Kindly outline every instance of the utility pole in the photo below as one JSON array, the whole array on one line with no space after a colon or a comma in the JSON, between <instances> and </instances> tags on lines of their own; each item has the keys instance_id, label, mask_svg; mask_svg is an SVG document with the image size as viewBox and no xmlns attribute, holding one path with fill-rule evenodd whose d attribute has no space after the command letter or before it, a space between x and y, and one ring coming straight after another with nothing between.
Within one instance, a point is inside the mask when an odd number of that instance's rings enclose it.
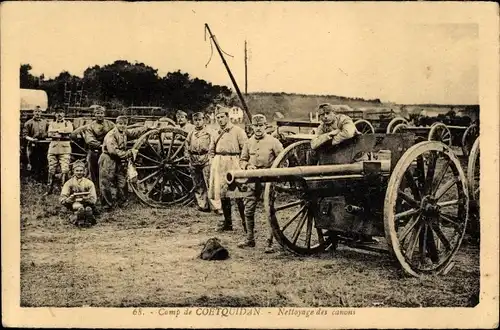
<instances>
[{"instance_id":1,"label":"utility pole","mask_svg":"<svg viewBox=\"0 0 500 330\"><path fill-rule=\"evenodd\" d=\"M245 60L245 95L247 95L248 91L247 87L248 87L248 78L247 72L248 74L247 61L248 60L247 53L247 41L245 40L244 56Z\"/></svg>"}]
</instances>

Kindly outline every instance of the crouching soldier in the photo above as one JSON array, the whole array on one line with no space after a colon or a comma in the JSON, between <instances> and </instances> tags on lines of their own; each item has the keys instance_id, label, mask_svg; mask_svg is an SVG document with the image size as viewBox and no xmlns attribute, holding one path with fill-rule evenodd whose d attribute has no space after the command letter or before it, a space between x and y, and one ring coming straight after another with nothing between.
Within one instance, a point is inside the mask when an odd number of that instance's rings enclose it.
<instances>
[{"instance_id":1,"label":"crouching soldier","mask_svg":"<svg viewBox=\"0 0 500 330\"><path fill-rule=\"evenodd\" d=\"M116 120L116 124L114 128L107 133L102 144L102 153L99 158L98 162L99 168L99 182L102 209L109 210L115 206L115 199L113 195L113 189L116 189L116 201L119 207L124 206L127 200L128 191L126 178L127 174L127 161L132 158L132 151L127 149L127 140L136 138L145 133L149 129L146 127L139 127L132 129L126 129L127 118L123 116L119 116Z\"/></svg>"},{"instance_id":2,"label":"crouching soldier","mask_svg":"<svg viewBox=\"0 0 500 330\"><path fill-rule=\"evenodd\" d=\"M49 147L47 156L48 164L48 173L49 171L48 180L48 190L45 195L51 194L53 189L54 179L57 167L59 164L61 171L61 187L65 182L68 176L71 153L71 149L70 134L73 130L73 126L71 122L65 120L65 113L63 107L56 108L55 120L49 124L48 131L48 136L51 140Z\"/></svg>"},{"instance_id":3,"label":"crouching soldier","mask_svg":"<svg viewBox=\"0 0 500 330\"><path fill-rule=\"evenodd\" d=\"M283 147L280 141L274 137L266 133L266 125L267 123L265 115L257 114L252 117L253 136L249 138L243 147L240 159L240 167L246 170L270 168L276 157L283 151ZM261 196L263 191L263 183L256 182L247 184L249 195L244 198L244 209L247 231L247 236L245 241L237 246L241 248L250 247L255 247L254 229L255 227L255 212L257 203ZM266 252L272 252L272 236L269 236Z\"/></svg>"},{"instance_id":4,"label":"crouching soldier","mask_svg":"<svg viewBox=\"0 0 500 330\"><path fill-rule=\"evenodd\" d=\"M72 223L78 226L90 226L96 223L95 219L96 211L95 205L97 200L96 192L94 183L90 180L84 177L85 171L85 164L80 161L76 161L73 165L73 176L64 185L61 192L60 201L67 209L74 212L70 219Z\"/></svg>"},{"instance_id":5,"label":"crouching soldier","mask_svg":"<svg viewBox=\"0 0 500 330\"><path fill-rule=\"evenodd\" d=\"M186 140L185 155L189 162L191 175L195 189L195 196L198 206L198 210L204 212L210 212L210 207L207 193L210 174L210 165L209 148L215 133L211 131L206 127L203 112L198 112L193 115L193 120L195 127L195 129L188 133Z\"/></svg>"}]
</instances>

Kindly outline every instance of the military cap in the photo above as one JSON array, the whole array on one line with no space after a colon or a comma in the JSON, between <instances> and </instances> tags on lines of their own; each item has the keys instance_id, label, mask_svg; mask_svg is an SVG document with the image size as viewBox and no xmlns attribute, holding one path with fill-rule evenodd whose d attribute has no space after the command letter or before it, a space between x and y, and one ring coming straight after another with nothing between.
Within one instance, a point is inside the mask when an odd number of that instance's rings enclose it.
<instances>
[{"instance_id":1,"label":"military cap","mask_svg":"<svg viewBox=\"0 0 500 330\"><path fill-rule=\"evenodd\" d=\"M35 108L35 110L41 110L41 107L38 105L36 105Z\"/></svg>"},{"instance_id":2,"label":"military cap","mask_svg":"<svg viewBox=\"0 0 500 330\"><path fill-rule=\"evenodd\" d=\"M192 115L193 119L199 119L197 118L204 119L205 115L203 112L197 112Z\"/></svg>"},{"instance_id":3,"label":"military cap","mask_svg":"<svg viewBox=\"0 0 500 330\"><path fill-rule=\"evenodd\" d=\"M122 122L127 123L128 119L126 116L119 116L116 118L116 122L120 122L118 121Z\"/></svg>"},{"instance_id":4,"label":"military cap","mask_svg":"<svg viewBox=\"0 0 500 330\"><path fill-rule=\"evenodd\" d=\"M94 112L101 111L105 111L105 107L101 106L96 107L94 108Z\"/></svg>"},{"instance_id":5,"label":"military cap","mask_svg":"<svg viewBox=\"0 0 500 330\"><path fill-rule=\"evenodd\" d=\"M218 105L215 107L214 114L217 115L221 113L229 114L229 108L226 107L221 105Z\"/></svg>"},{"instance_id":6,"label":"military cap","mask_svg":"<svg viewBox=\"0 0 500 330\"><path fill-rule=\"evenodd\" d=\"M59 113L60 112L65 112L63 107L61 106L56 106L55 108L55 112Z\"/></svg>"},{"instance_id":7,"label":"military cap","mask_svg":"<svg viewBox=\"0 0 500 330\"><path fill-rule=\"evenodd\" d=\"M332 112L336 111L336 107L333 105L329 103L323 103L318 106L318 114L321 115L325 113L326 112Z\"/></svg>"},{"instance_id":8,"label":"military cap","mask_svg":"<svg viewBox=\"0 0 500 330\"><path fill-rule=\"evenodd\" d=\"M187 113L181 110L179 110L176 112L176 116L183 116L187 117Z\"/></svg>"},{"instance_id":9,"label":"military cap","mask_svg":"<svg viewBox=\"0 0 500 330\"><path fill-rule=\"evenodd\" d=\"M252 124L263 124L267 123L267 121L266 117L262 114L257 114L253 116L252 117L252 121L251 119Z\"/></svg>"},{"instance_id":10,"label":"military cap","mask_svg":"<svg viewBox=\"0 0 500 330\"><path fill-rule=\"evenodd\" d=\"M85 169L85 163L80 160L78 160L73 163L73 170L75 170L77 168L81 168Z\"/></svg>"}]
</instances>

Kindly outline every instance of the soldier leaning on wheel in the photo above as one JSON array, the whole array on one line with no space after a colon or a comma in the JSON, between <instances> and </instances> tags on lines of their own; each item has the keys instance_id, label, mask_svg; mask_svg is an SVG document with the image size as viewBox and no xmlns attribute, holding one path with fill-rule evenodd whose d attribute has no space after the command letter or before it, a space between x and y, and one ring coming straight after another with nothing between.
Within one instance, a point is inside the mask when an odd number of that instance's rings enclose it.
<instances>
[{"instance_id":1,"label":"soldier leaning on wheel","mask_svg":"<svg viewBox=\"0 0 500 330\"><path fill-rule=\"evenodd\" d=\"M69 210L75 212L70 219L72 223L78 226L89 226L95 224L96 207L95 207L97 199L95 187L94 183L90 180L84 177L85 171L85 164L80 161L76 161L73 165L73 171L74 175L65 183L62 189L60 199L60 203L65 206Z\"/></svg>"},{"instance_id":2,"label":"soldier leaning on wheel","mask_svg":"<svg viewBox=\"0 0 500 330\"><path fill-rule=\"evenodd\" d=\"M62 107L56 108L55 120L50 123L48 129L48 136L51 140L49 146L47 158L48 162L48 170L49 174L48 179L48 190L45 195L47 195L52 193L54 183L54 179L57 167L59 164L61 171L61 187L63 186L67 178L69 171L69 167L71 155L71 149L70 134L73 130L73 126L71 122L65 120L65 113Z\"/></svg>"},{"instance_id":3,"label":"soldier leaning on wheel","mask_svg":"<svg viewBox=\"0 0 500 330\"><path fill-rule=\"evenodd\" d=\"M252 117L252 122L253 136L249 138L243 147L240 159L240 167L245 170L270 168L277 156L283 151L283 147L280 141L272 136L266 133L266 129L267 121L265 116L261 114L257 114ZM241 248L250 247L255 247L254 229L255 225L255 212L256 206L263 192L263 184L258 182L247 184L248 191L249 195L244 198L246 226L247 228L247 236L245 241L237 246ZM272 252L272 235L268 237L266 252Z\"/></svg>"},{"instance_id":4,"label":"soldier leaning on wheel","mask_svg":"<svg viewBox=\"0 0 500 330\"><path fill-rule=\"evenodd\" d=\"M139 127L131 129L126 128L127 118L123 116L119 116L116 120L116 126L105 135L102 147L102 153L98 160L99 170L99 184L101 192L101 204L104 210L111 210L116 204L121 207L125 205L128 193L126 177L127 173L127 162L132 156L132 151L127 149L127 140L136 138L148 131L148 127ZM111 189L116 188L116 201Z\"/></svg>"},{"instance_id":5,"label":"soldier leaning on wheel","mask_svg":"<svg viewBox=\"0 0 500 330\"><path fill-rule=\"evenodd\" d=\"M351 118L347 115L335 113L339 110L336 106L326 103L319 105L318 112L321 123L318 127L315 132L316 137L311 140L311 147L313 150L318 148L325 143L329 142L332 145L336 145L345 140L352 138L356 133L356 128Z\"/></svg>"},{"instance_id":6,"label":"soldier leaning on wheel","mask_svg":"<svg viewBox=\"0 0 500 330\"><path fill-rule=\"evenodd\" d=\"M199 211L206 212L210 212L210 205L207 193L210 174L210 165L209 148L211 143L214 138L214 133L205 124L204 112L198 112L193 115L193 120L195 127L195 129L188 133L186 140L185 155L189 162L191 175L195 189L194 191Z\"/></svg>"},{"instance_id":7,"label":"soldier leaning on wheel","mask_svg":"<svg viewBox=\"0 0 500 330\"><path fill-rule=\"evenodd\" d=\"M217 213L221 214L221 208L225 219L218 224L217 231L221 231L232 230L232 207L230 199L227 195L228 187L226 180L226 175L229 170L240 169L239 162L241 151L248 138L243 129L232 124L229 119L229 109L222 106L217 106L215 110L216 119L220 127L210 147L211 166L210 171L210 178L208 196ZM235 198L240 215L244 222L244 204L242 198Z\"/></svg>"},{"instance_id":8,"label":"soldier leaning on wheel","mask_svg":"<svg viewBox=\"0 0 500 330\"><path fill-rule=\"evenodd\" d=\"M193 124L189 123L187 116L187 113L181 110L179 110L176 112L176 116L177 124L178 124L180 128L189 133L189 132L193 130L195 126Z\"/></svg>"},{"instance_id":9,"label":"soldier leaning on wheel","mask_svg":"<svg viewBox=\"0 0 500 330\"><path fill-rule=\"evenodd\" d=\"M102 146L105 135L115 127L114 123L104 118L105 111L103 107L99 107L94 110L94 115L95 119L89 124L86 130L84 130L83 135L87 148L87 159L88 173L90 178L94 183L98 192L99 192L99 170L98 161L102 150Z\"/></svg>"},{"instance_id":10,"label":"soldier leaning on wheel","mask_svg":"<svg viewBox=\"0 0 500 330\"><path fill-rule=\"evenodd\" d=\"M47 133L49 122L40 116L42 112L40 106L36 106L33 112L33 118L29 120L24 124L23 131L23 138L28 141L26 148L26 152L28 159L28 171L32 172L36 180L45 180L47 173L47 146L39 142L47 138Z\"/></svg>"}]
</instances>

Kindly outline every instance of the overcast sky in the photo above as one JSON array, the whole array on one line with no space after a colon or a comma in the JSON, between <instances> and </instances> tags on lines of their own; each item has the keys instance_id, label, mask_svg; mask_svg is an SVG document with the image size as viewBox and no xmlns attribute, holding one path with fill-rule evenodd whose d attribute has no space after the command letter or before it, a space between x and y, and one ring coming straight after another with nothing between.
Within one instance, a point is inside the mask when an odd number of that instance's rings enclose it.
<instances>
[{"instance_id":1,"label":"overcast sky","mask_svg":"<svg viewBox=\"0 0 500 330\"><path fill-rule=\"evenodd\" d=\"M478 56L479 42L477 25L456 20L450 24L444 11L439 15L429 15L429 10L419 12L415 7L385 6L380 4L324 3L171 3L167 4L135 3L57 3L18 3L5 6L2 19L8 19L6 36L15 38L21 63L30 63L33 67L32 73L53 77L65 70L80 77L88 66L109 64L118 59L142 62L159 70L160 75L179 70L214 83L232 86L228 76L215 49L208 67L204 67L210 56L210 42L204 39L204 23L208 23L223 49L234 57L226 57L242 91L244 87L244 40L248 41L249 53L248 91L290 92L310 94L331 94L355 97L373 98L402 103L478 104Z\"/></svg>"}]
</instances>

